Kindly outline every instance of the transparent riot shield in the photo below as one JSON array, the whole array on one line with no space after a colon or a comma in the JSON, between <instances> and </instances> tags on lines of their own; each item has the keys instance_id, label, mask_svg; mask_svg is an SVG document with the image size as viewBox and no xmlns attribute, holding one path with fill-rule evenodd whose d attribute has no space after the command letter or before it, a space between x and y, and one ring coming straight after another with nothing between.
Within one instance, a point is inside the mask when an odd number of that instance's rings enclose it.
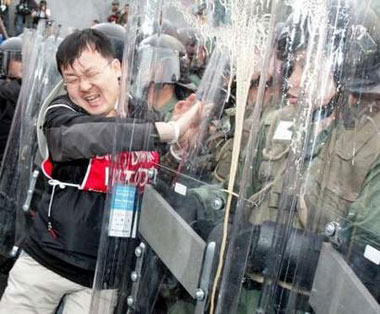
<instances>
[{"instance_id":1,"label":"transparent riot shield","mask_svg":"<svg viewBox=\"0 0 380 314\"><path fill-rule=\"evenodd\" d=\"M23 120L20 131L19 145L18 167L17 171L20 175L18 186L17 208L22 210L22 215L32 215L36 209L31 208L31 204L40 170L40 165L41 159L39 153L37 137L37 120L44 101L61 79L56 67L55 54L57 48L61 40L59 32L59 27L56 23L52 22L47 23L43 21L38 25L37 31L37 35L42 37L41 42L33 51L30 58L28 66L35 66L31 70L31 76L28 87L28 97L22 108L22 114ZM22 243L23 239L27 233L27 220L23 223L21 217L19 221L18 231L16 236L18 244Z\"/></svg>"},{"instance_id":2,"label":"transparent riot shield","mask_svg":"<svg viewBox=\"0 0 380 314\"><path fill-rule=\"evenodd\" d=\"M17 152L19 133L18 131L22 120L13 118L6 147L4 153L0 171L1 175L1 211L0 211L1 255L0 293L3 293L7 283L7 276L15 260L17 253L17 248L12 253L12 248L14 244L16 224L16 198L12 194L8 194L8 190L13 192L17 191L13 174L17 166L17 159L12 156L12 158L8 157L12 155L12 153ZM29 47L26 43L32 38L30 32L25 32L24 37L22 51L22 56L23 60L27 59L27 55L29 55ZM21 103L25 99L25 95L20 91L17 103ZM20 117L20 106L16 106L14 113L14 117Z\"/></svg>"},{"instance_id":3,"label":"transparent riot shield","mask_svg":"<svg viewBox=\"0 0 380 314\"><path fill-rule=\"evenodd\" d=\"M41 22L37 30L26 30L23 36L23 79L20 93L2 164L0 178L0 186L2 198L1 215L1 252L5 257L16 256L18 252L18 247L25 237L33 213L30 208L30 204L38 174L35 170L36 166L34 165L37 148L36 129L36 124L39 108L44 98L57 83L58 79L58 73L56 69L54 57L55 50L58 44L58 33L52 32L55 23L48 24Z\"/></svg>"},{"instance_id":4,"label":"transparent riot shield","mask_svg":"<svg viewBox=\"0 0 380 314\"><path fill-rule=\"evenodd\" d=\"M91 311L95 313L136 313L177 312L178 307L186 307L192 312L203 313L207 311L209 288L217 255L220 235L212 230L222 220L228 192L214 177L216 151L233 133L233 114L224 113L234 111L234 97L228 93L233 81L233 66L230 61L230 51L221 39L213 50L196 94L203 107L202 116L181 134L178 142L149 148L147 139L147 151L116 154L112 157L109 192L100 244ZM166 34L155 33L155 25L170 12L176 12L188 25L201 28L197 17L181 2L147 2L137 1L130 5L131 15L127 48L123 66L125 70L122 83L123 92L119 104L120 122L128 116L138 126L138 120L179 120L189 109L190 102L178 97L169 117L165 116L164 106L157 106L177 84L177 75L183 74L183 45L173 45L178 39L169 41ZM132 139L125 133L116 134L115 149L123 141L130 141L140 137L137 130ZM116 309L109 301L114 298ZM160 159L155 158L160 151ZM217 30L208 35L216 34Z\"/></svg>"},{"instance_id":5,"label":"transparent riot shield","mask_svg":"<svg viewBox=\"0 0 380 314\"><path fill-rule=\"evenodd\" d=\"M374 194L376 185L377 146L378 136L376 118L378 59L378 17L366 6L353 1L290 1L274 4L271 15L273 26L271 43L263 61L264 66L273 72L266 74L262 71L243 168L239 197L233 219L227 251L224 262L219 294L216 301L215 313L378 313L375 265L378 247L374 225L376 215ZM270 90L277 96L268 104L265 96Z\"/></svg>"}]
</instances>

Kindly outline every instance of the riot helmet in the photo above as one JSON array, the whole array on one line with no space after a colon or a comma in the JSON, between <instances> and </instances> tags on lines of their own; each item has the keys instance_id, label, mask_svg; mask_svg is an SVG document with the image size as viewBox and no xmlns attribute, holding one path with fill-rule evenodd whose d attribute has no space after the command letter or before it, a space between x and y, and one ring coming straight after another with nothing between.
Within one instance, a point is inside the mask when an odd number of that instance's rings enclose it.
<instances>
[{"instance_id":1,"label":"riot helmet","mask_svg":"<svg viewBox=\"0 0 380 314\"><path fill-rule=\"evenodd\" d=\"M292 15L283 23L278 31L278 38L276 47L277 51L277 57L282 63L281 67L283 80L282 83L283 95L287 95L286 99L289 104L297 104L299 97L302 97L301 90L301 82L307 79L304 75L308 61L311 55L309 51L315 42L321 39L319 32L325 34L325 38L323 42L320 73L313 81L313 85L318 86L318 101L315 97L317 107L313 107L313 121L315 121L326 118L332 114L335 108L345 103L344 84L345 78L343 77L345 60L351 33L351 7L347 6L340 7L333 2L329 9L329 13L326 24L322 26L314 24L315 22L310 17L302 18Z\"/></svg>"},{"instance_id":2,"label":"riot helmet","mask_svg":"<svg viewBox=\"0 0 380 314\"><path fill-rule=\"evenodd\" d=\"M170 35L164 34L155 34L153 35L148 37L143 40L140 44L140 48L146 46L156 47L160 48L164 48L178 51L181 56L183 56L186 52L185 46L175 37Z\"/></svg>"},{"instance_id":3,"label":"riot helmet","mask_svg":"<svg viewBox=\"0 0 380 314\"><path fill-rule=\"evenodd\" d=\"M124 47L126 35L126 31L124 27L118 24L110 23L100 23L95 25L92 28L97 30L105 34L110 40L113 46L114 51L115 53L115 57L122 63Z\"/></svg>"},{"instance_id":4,"label":"riot helmet","mask_svg":"<svg viewBox=\"0 0 380 314\"><path fill-rule=\"evenodd\" d=\"M200 41L199 39L200 37L194 29L190 28L181 28L177 30L177 37L180 42L185 46L186 50L186 53L191 61L196 53L197 45L198 45Z\"/></svg>"},{"instance_id":5,"label":"riot helmet","mask_svg":"<svg viewBox=\"0 0 380 314\"><path fill-rule=\"evenodd\" d=\"M325 22L321 24L310 16L306 16L306 18L301 18L292 13L287 20L282 25L281 29L277 31L279 35L278 45L278 49L283 55L292 51L296 51L307 48L311 40L319 38L318 32L322 32L325 36L323 47L325 54L336 56L336 67L341 66L343 59L346 55L351 36L354 17L354 12L356 9L350 1L331 0L328 5L328 10ZM317 27L323 24L323 27L319 28Z\"/></svg>"},{"instance_id":6,"label":"riot helmet","mask_svg":"<svg viewBox=\"0 0 380 314\"><path fill-rule=\"evenodd\" d=\"M378 93L380 89L377 85L380 83L380 23L375 12L358 2L353 1L339 4L339 2L333 2L329 12L328 33L328 41L326 47L335 57L333 68L334 75L334 79L338 87L346 90L352 93L363 94ZM307 20L297 24L295 22L289 23L290 17L282 31L277 45L278 57L284 61L293 53L306 48L309 37L309 26ZM291 37L292 27L296 27L296 30ZM363 16L367 16L365 20L359 17ZM366 10L364 14L362 10Z\"/></svg>"},{"instance_id":7,"label":"riot helmet","mask_svg":"<svg viewBox=\"0 0 380 314\"><path fill-rule=\"evenodd\" d=\"M380 91L380 49L379 45L380 41L380 23L376 14L371 9L365 8L366 12L363 15L364 8L357 2L353 2L344 6L339 6L333 3L329 18L328 32L326 49L334 57L333 64L333 74L335 82L339 89L345 90L354 94L378 94ZM291 64L296 52L301 50L306 49L309 38L309 30L310 26L307 19L301 23L294 22L291 16L284 25L280 35L277 47L278 57L286 63ZM282 68L287 72L283 75L288 78L292 71L292 66ZM367 17L364 21L359 17L364 15Z\"/></svg>"},{"instance_id":8,"label":"riot helmet","mask_svg":"<svg viewBox=\"0 0 380 314\"><path fill-rule=\"evenodd\" d=\"M6 77L10 78L14 78L21 79L22 75L22 41L21 37L11 37L1 43L0 47L1 59L1 74Z\"/></svg>"},{"instance_id":9,"label":"riot helmet","mask_svg":"<svg viewBox=\"0 0 380 314\"><path fill-rule=\"evenodd\" d=\"M161 22L154 21L153 24L153 32L157 34L164 34L176 37L176 27L168 20L163 18L159 21Z\"/></svg>"},{"instance_id":10,"label":"riot helmet","mask_svg":"<svg viewBox=\"0 0 380 314\"><path fill-rule=\"evenodd\" d=\"M187 57L188 59L187 70L190 75L196 74L195 75L199 76L199 82L203 75L209 58L209 51L211 51L214 44L212 41L206 41L197 31L192 28L186 27L178 29L177 34L177 38L183 43L186 48Z\"/></svg>"},{"instance_id":11,"label":"riot helmet","mask_svg":"<svg viewBox=\"0 0 380 314\"><path fill-rule=\"evenodd\" d=\"M180 81L181 74L180 69L180 59L185 56L186 52L185 48L181 42L172 36L164 34L159 35L155 34L143 40L138 49L138 58L139 70L138 75L140 78L140 82L146 82L147 85L151 82L159 83L174 84Z\"/></svg>"},{"instance_id":12,"label":"riot helmet","mask_svg":"<svg viewBox=\"0 0 380 314\"><path fill-rule=\"evenodd\" d=\"M345 87L350 93L359 95L380 94L380 23L376 14L372 10L368 9L366 12L366 20L359 20L360 12L360 8L354 11L353 20L352 31L348 49L346 55L343 74Z\"/></svg>"},{"instance_id":13,"label":"riot helmet","mask_svg":"<svg viewBox=\"0 0 380 314\"><path fill-rule=\"evenodd\" d=\"M137 51L137 66L134 70L134 85L132 94L138 98L145 101L156 109L160 110L161 104L164 107L176 99L185 99L189 94L195 90L195 86L189 85L183 72L182 60L186 57L186 51L184 45L176 38L172 36L164 34L154 34L141 41Z\"/></svg>"}]
</instances>

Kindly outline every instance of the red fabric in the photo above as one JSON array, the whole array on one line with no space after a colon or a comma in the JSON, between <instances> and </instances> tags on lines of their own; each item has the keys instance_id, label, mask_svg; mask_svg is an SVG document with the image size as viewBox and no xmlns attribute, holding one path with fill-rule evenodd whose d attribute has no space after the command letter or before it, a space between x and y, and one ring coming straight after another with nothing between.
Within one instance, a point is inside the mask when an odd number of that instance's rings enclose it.
<instances>
[{"instance_id":1,"label":"red fabric","mask_svg":"<svg viewBox=\"0 0 380 314\"><path fill-rule=\"evenodd\" d=\"M114 13L110 15L109 15L107 19L108 22L113 23L117 23L119 19L119 15L118 13Z\"/></svg>"},{"instance_id":2,"label":"red fabric","mask_svg":"<svg viewBox=\"0 0 380 314\"><path fill-rule=\"evenodd\" d=\"M158 168L160 157L159 153L152 151L140 151L136 152L124 152L119 154L115 160L112 178L113 182L132 184L137 186L141 190L150 180L148 177L148 172L151 168L153 170ZM77 184L83 187L83 190L101 192L105 193L108 188L111 169L111 155L105 155L107 156L96 157L92 158L85 178L83 182ZM52 177L53 170L54 166L50 158L43 162L42 166L46 175Z\"/></svg>"},{"instance_id":3,"label":"red fabric","mask_svg":"<svg viewBox=\"0 0 380 314\"><path fill-rule=\"evenodd\" d=\"M42 164L42 168L44 172L44 173L48 178L52 178L54 166L51 159L50 160L50 156L49 158L43 161Z\"/></svg>"}]
</instances>

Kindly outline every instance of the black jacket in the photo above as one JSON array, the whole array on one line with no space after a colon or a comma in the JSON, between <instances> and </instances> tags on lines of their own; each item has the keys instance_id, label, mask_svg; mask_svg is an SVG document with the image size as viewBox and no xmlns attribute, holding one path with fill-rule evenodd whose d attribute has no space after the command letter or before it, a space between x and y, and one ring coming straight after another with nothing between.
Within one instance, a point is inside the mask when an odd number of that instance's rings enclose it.
<instances>
[{"instance_id":1,"label":"black jacket","mask_svg":"<svg viewBox=\"0 0 380 314\"><path fill-rule=\"evenodd\" d=\"M47 111L45 118L44 131L47 139L50 156L54 164L53 178L62 181L72 183L81 183L84 178L91 157L104 155L113 152L114 146L115 133L124 135L116 150L126 151L153 150L158 137L156 130L153 123L144 123L133 120L125 120L116 122L115 118L109 118L98 116L92 116L71 102L67 96L61 96L52 102ZM38 209L38 213L31 231L30 238L26 243L25 250L38 261L54 271L54 265L49 265L43 256L48 256L73 266L77 268L93 272L95 268L106 193L101 193L81 190L75 187L67 186L63 188L56 184L54 189L50 186L44 192ZM54 228L54 234L48 231L48 224L49 220ZM50 219L48 216L50 201Z\"/></svg>"}]
</instances>

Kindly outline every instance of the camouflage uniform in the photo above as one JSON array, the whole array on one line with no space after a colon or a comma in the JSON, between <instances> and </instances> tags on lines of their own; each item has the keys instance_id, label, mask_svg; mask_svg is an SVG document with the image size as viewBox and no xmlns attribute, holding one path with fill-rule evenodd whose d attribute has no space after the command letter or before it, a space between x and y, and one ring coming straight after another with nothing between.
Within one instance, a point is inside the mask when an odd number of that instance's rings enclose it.
<instances>
[{"instance_id":1,"label":"camouflage uniform","mask_svg":"<svg viewBox=\"0 0 380 314\"><path fill-rule=\"evenodd\" d=\"M292 130L287 128L293 124L295 112L295 106L287 106L282 109L273 112L267 115L261 128L261 143L256 164L257 171L253 177L251 189L252 193L249 199L252 209L249 221L253 224L259 224L267 220L276 221L280 197L281 193L282 181L286 168L286 163L288 155Z\"/></svg>"},{"instance_id":2,"label":"camouflage uniform","mask_svg":"<svg viewBox=\"0 0 380 314\"><path fill-rule=\"evenodd\" d=\"M344 243L341 249L347 255L349 264L360 279L377 301L380 302L380 275L377 262L372 256L365 253L369 250L376 251L380 250L380 234L379 221L380 217L379 204L380 163L379 152L380 141L377 130L380 120L380 110L375 108L375 111L362 117L364 118L368 117L367 123L363 123L357 135L356 133L358 151L354 150L352 146L345 144L346 157L350 156L350 161L353 157L360 164L356 167L356 172L352 171L347 174L348 181L352 180L352 185L349 190L344 185L339 189L347 193L342 193L344 210L349 209L347 215L343 215L343 219L339 221L343 230L343 237ZM354 151L355 155L351 157Z\"/></svg>"},{"instance_id":3,"label":"camouflage uniform","mask_svg":"<svg viewBox=\"0 0 380 314\"><path fill-rule=\"evenodd\" d=\"M380 275L379 268L377 261L365 255L365 252L369 250L380 251L380 229L379 225L380 215L379 206L380 198L380 159L378 159L365 180L360 195L350 208L347 220L344 220L345 225L344 232L346 235L348 246L347 250L349 263L353 270L376 300L380 303Z\"/></svg>"},{"instance_id":4,"label":"camouflage uniform","mask_svg":"<svg viewBox=\"0 0 380 314\"><path fill-rule=\"evenodd\" d=\"M340 220L343 216L356 217L355 224L361 227L356 229L354 241L361 243L363 233L366 243L371 243L371 239L376 242L378 238L367 237L371 234L380 234L380 228L374 228L373 217L378 213L368 214L370 209L362 211L369 200L364 196L356 201L363 188L372 189L372 197L374 193L374 186L368 186L368 180L375 185L373 169L378 169L378 163L380 148L380 138L376 127L380 122L380 108L372 107L368 108L356 118L353 125L349 126L339 123L322 133L318 144L310 163L304 166L309 178L305 184L303 197L298 200L297 213L293 222L293 227L310 230L320 234L328 222ZM258 173L259 191L250 197L252 208L250 219L251 224L257 225L269 220L275 222L278 214L281 191L284 176L289 142L275 141L274 136L279 122L291 118L293 109L286 107L274 113L265 121L264 126L268 130L264 148L260 149L261 161ZM252 309L247 306L246 302L257 302L260 293L257 286L253 289L243 289L240 300L239 313L253 313ZM261 274L247 273L248 281L262 278ZM378 241L374 247L380 248ZM375 290L380 297L379 288Z\"/></svg>"},{"instance_id":5,"label":"camouflage uniform","mask_svg":"<svg viewBox=\"0 0 380 314\"><path fill-rule=\"evenodd\" d=\"M299 209L300 216L304 217L309 220L314 216L310 226L313 230L322 231L327 222L347 216L349 209L353 202L357 199L364 184L366 178L379 156L380 148L380 139L376 125L380 124L380 107L372 107L365 109L365 112L355 119L355 124L351 127L339 126L334 130L329 143L315 159L312 164L310 171L310 176L314 181L307 183L305 202L300 202L301 205Z\"/></svg>"}]
</instances>

